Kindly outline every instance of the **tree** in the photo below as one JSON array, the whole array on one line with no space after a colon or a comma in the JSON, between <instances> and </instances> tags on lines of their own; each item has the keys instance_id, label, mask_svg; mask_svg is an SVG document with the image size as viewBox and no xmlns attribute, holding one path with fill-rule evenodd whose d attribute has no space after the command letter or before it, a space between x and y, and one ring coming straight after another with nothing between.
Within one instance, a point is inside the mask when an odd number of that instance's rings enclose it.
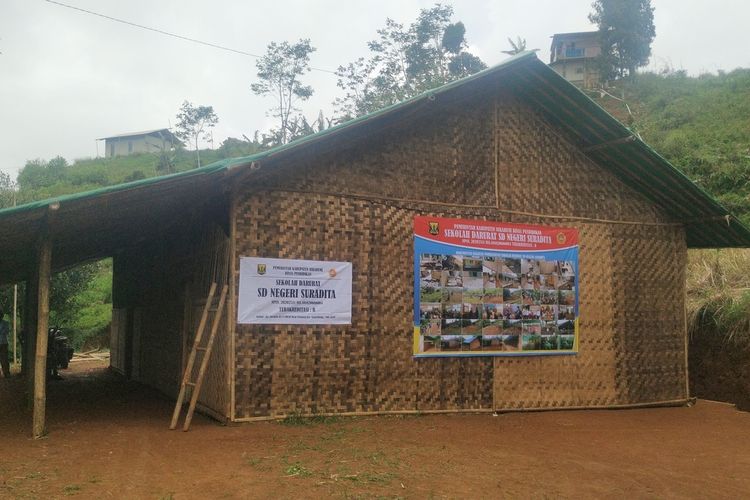
<instances>
[{"instance_id":1,"label":"tree","mask_svg":"<svg viewBox=\"0 0 750 500\"><path fill-rule=\"evenodd\" d=\"M301 114L298 114L289 118L287 128L287 141L293 141L303 137L315 134L333 126L333 120L325 117L321 110L316 119L311 121ZM266 149L282 143L282 139L280 133L280 129L272 129L267 133L255 132L255 137L254 141L258 143L259 149Z\"/></svg>"},{"instance_id":2,"label":"tree","mask_svg":"<svg viewBox=\"0 0 750 500\"><path fill-rule=\"evenodd\" d=\"M429 9L422 9L416 20L407 27L389 18L382 29L378 30L378 38L368 43L370 58L361 58L337 69L338 85L346 94L335 101L339 122L348 119L377 110L448 82L474 73L487 67L480 59L466 50L465 25L461 22L451 23L453 9L449 6L438 4Z\"/></svg>"},{"instance_id":3,"label":"tree","mask_svg":"<svg viewBox=\"0 0 750 500\"><path fill-rule=\"evenodd\" d=\"M40 159L30 160L26 164L21 170L18 175L18 184L21 189L36 189L49 187L65 179L67 175L68 162L62 157L58 156L48 162Z\"/></svg>"},{"instance_id":4,"label":"tree","mask_svg":"<svg viewBox=\"0 0 750 500\"><path fill-rule=\"evenodd\" d=\"M99 267L98 262L80 265L53 275L51 279L50 296L50 309L51 313L50 320L51 324L64 325L69 325L74 321L83 305L78 302L78 298L82 291L88 289Z\"/></svg>"},{"instance_id":5,"label":"tree","mask_svg":"<svg viewBox=\"0 0 750 500\"><path fill-rule=\"evenodd\" d=\"M295 102L308 100L313 94L312 87L303 85L300 78L309 71L310 54L316 50L310 43L310 39L302 39L293 45L286 41L279 43L273 42L268 45L265 55L256 62L258 82L252 84L251 89L254 94L261 96L270 96L274 98L275 102L269 114L279 120L279 128L271 133L277 143L285 144L291 140L293 119L293 113L298 112Z\"/></svg>"},{"instance_id":6,"label":"tree","mask_svg":"<svg viewBox=\"0 0 750 500\"><path fill-rule=\"evenodd\" d=\"M515 55L525 51L527 46L526 40L521 38L520 36L516 36L516 41L513 41L510 37L506 38L511 46L511 49L500 52L510 55Z\"/></svg>"},{"instance_id":7,"label":"tree","mask_svg":"<svg viewBox=\"0 0 750 500\"><path fill-rule=\"evenodd\" d=\"M229 158L252 155L259 152L262 148L260 142L257 140L251 140L243 136L244 139L233 138L231 137L225 139L218 148L219 154L221 158Z\"/></svg>"},{"instance_id":8,"label":"tree","mask_svg":"<svg viewBox=\"0 0 750 500\"><path fill-rule=\"evenodd\" d=\"M218 123L218 118L214 111L212 106L195 106L187 100L183 102L177 117L176 131L175 136L194 145L197 158L198 167L201 167L199 148L199 139L208 140L211 138L209 131Z\"/></svg>"},{"instance_id":9,"label":"tree","mask_svg":"<svg viewBox=\"0 0 750 500\"><path fill-rule=\"evenodd\" d=\"M602 77L607 79L618 78L635 75L636 68L647 65L651 54L651 44L656 35L653 20L653 9L650 0L596 0L592 5L593 11L589 16L590 21L598 25L601 39L602 51L600 58L600 68L602 72Z\"/></svg>"},{"instance_id":10,"label":"tree","mask_svg":"<svg viewBox=\"0 0 750 500\"><path fill-rule=\"evenodd\" d=\"M16 197L15 186L10 177L7 173L0 171L0 209L10 207L14 205Z\"/></svg>"}]
</instances>

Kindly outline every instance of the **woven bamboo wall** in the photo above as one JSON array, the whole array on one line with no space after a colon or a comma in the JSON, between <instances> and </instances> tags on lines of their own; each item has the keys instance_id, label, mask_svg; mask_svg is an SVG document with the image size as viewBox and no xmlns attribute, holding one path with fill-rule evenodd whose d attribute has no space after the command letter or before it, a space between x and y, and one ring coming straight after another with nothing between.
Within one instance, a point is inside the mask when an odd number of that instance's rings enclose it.
<instances>
[{"instance_id":1,"label":"woven bamboo wall","mask_svg":"<svg viewBox=\"0 0 750 500\"><path fill-rule=\"evenodd\" d=\"M138 366L138 380L172 397L176 396L184 369L185 359L191 349L196 327L212 281L217 281L219 285L216 299L228 277L228 236L209 214L208 219L198 215L186 218L184 226L172 229L163 236L115 257L115 276L113 282L113 298L118 311L132 310L138 312L140 319L138 350L133 352L133 364ZM229 324L224 319L219 328L199 399L199 403L216 417L229 415ZM209 314L209 327L214 313Z\"/></svg>"},{"instance_id":2,"label":"woven bamboo wall","mask_svg":"<svg viewBox=\"0 0 750 500\"><path fill-rule=\"evenodd\" d=\"M190 308L185 339L185 355L189 354L212 281L217 283L217 290L211 308L215 309L218 305L221 290L228 278L229 257L228 253L229 241L227 235L217 226L206 232L195 252L193 273L190 282ZM230 358L227 313L225 308L214 343L198 402L206 408L225 417L229 417L229 388L228 373ZM206 344L212 323L217 312L212 310L208 316L207 324L204 334L202 345ZM190 397L192 392L188 391L186 398ZM183 363L180 373L184 371ZM196 360L200 362L200 357Z\"/></svg>"},{"instance_id":3,"label":"woven bamboo wall","mask_svg":"<svg viewBox=\"0 0 750 500\"><path fill-rule=\"evenodd\" d=\"M605 406L685 398L683 270L686 251L683 228L672 224L657 208L585 157L536 111L502 94L498 100L439 107L429 116L377 134L341 152L261 168L270 171L242 192L237 206L236 257L246 256L353 261L353 324L349 326L238 326L236 335L235 410L238 419L299 413ZM580 231L580 353L576 356L552 357L413 359L411 355L413 291L412 218L419 214L577 227ZM646 223L624 224L583 221L581 217ZM523 215L518 212L572 217L565 219Z\"/></svg>"}]
</instances>

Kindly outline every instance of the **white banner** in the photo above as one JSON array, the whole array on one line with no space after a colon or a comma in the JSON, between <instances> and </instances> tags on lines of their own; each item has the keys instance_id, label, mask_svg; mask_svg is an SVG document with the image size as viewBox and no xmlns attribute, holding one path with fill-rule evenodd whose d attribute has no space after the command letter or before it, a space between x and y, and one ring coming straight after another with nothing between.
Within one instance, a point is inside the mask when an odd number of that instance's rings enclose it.
<instances>
[{"instance_id":1,"label":"white banner","mask_svg":"<svg viewBox=\"0 0 750 500\"><path fill-rule=\"evenodd\" d=\"M316 261L251 257L241 257L240 262L240 270L238 312L237 322L243 324L351 324L352 284L352 264L347 262Z\"/></svg>"}]
</instances>

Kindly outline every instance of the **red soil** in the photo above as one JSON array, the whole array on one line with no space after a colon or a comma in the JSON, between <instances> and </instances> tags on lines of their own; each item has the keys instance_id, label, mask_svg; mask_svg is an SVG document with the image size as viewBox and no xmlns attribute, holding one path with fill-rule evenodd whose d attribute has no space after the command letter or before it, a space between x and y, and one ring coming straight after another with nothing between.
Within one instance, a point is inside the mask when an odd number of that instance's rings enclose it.
<instances>
[{"instance_id":1,"label":"red soil","mask_svg":"<svg viewBox=\"0 0 750 500\"><path fill-rule=\"evenodd\" d=\"M747 437L750 430L750 415L727 405L700 401L695 407L612 411L590 411L508 414L494 417L489 414L329 419L318 422L258 423L224 427L198 415L188 433L167 430L173 403L150 390L108 374L97 363L79 362L63 374L67 380L49 383L49 437L35 441L30 439L30 417L19 395L22 385L20 380L0 380L0 434L4 451L0 455L0 497L47 498L74 496L85 498L236 498L395 497L417 498L560 497L743 497L750 491L750 449Z\"/></svg>"}]
</instances>

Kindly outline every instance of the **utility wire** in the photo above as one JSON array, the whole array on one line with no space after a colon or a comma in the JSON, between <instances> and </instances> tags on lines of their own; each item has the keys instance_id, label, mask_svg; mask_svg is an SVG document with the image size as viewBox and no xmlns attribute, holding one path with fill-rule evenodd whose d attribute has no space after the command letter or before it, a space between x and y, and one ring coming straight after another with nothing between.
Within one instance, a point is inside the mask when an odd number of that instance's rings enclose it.
<instances>
[{"instance_id":1,"label":"utility wire","mask_svg":"<svg viewBox=\"0 0 750 500\"><path fill-rule=\"evenodd\" d=\"M233 48L220 45L173 33L121 19L67 4L53 0L44 0L45 2L74 10L137 28L146 30L167 36L202 45L254 58L261 58L262 56ZM330 70L314 67L309 68L313 70L331 74L336 74L336 72Z\"/></svg>"}]
</instances>

